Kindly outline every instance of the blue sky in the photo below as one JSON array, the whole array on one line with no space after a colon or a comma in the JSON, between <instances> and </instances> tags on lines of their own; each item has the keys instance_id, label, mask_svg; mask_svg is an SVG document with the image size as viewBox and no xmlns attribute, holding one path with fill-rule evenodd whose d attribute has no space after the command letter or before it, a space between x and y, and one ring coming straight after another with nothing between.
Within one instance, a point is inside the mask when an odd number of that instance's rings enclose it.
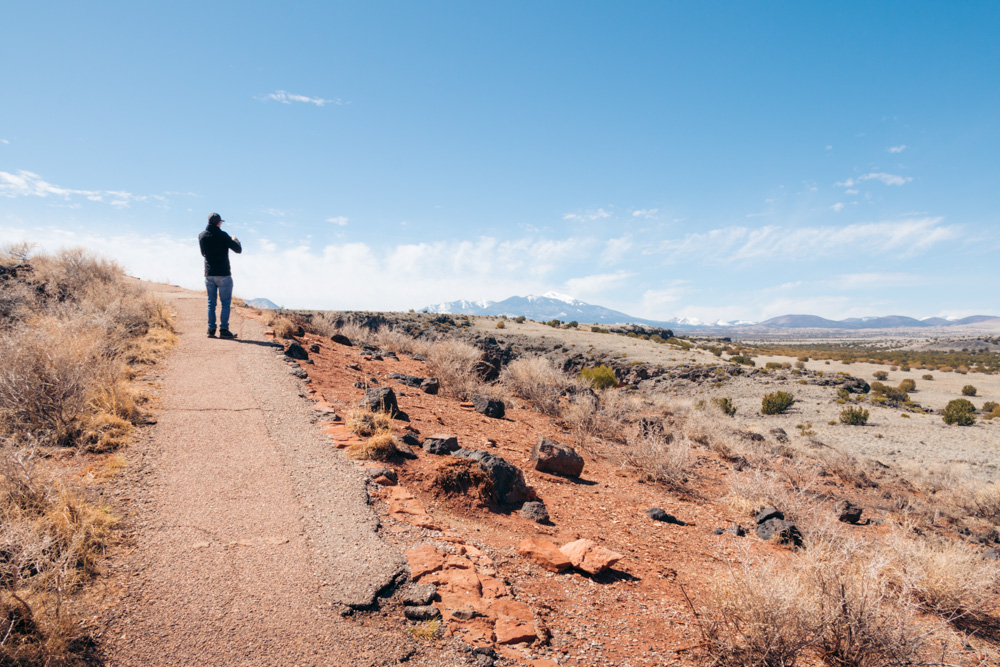
<instances>
[{"instance_id":1,"label":"blue sky","mask_svg":"<svg viewBox=\"0 0 1000 667\"><path fill-rule=\"evenodd\" d=\"M195 240L210 212L219 211L246 249L233 263L237 295L267 297L288 307L406 309L452 299L498 299L553 290L648 318L759 319L794 312L828 316L994 314L1000 163L1000 5L988 2L771 3L569 2L13 3L0 23L0 242L28 240L43 249L79 244L111 255L137 276L198 288L202 270Z\"/></svg>"}]
</instances>

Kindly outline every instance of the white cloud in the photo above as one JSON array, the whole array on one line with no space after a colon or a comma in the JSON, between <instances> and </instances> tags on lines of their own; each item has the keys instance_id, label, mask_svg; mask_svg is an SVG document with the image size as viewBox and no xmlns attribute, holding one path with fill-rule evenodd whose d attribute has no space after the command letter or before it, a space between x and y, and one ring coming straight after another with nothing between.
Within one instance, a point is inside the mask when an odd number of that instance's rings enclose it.
<instances>
[{"instance_id":1,"label":"white cloud","mask_svg":"<svg viewBox=\"0 0 1000 667\"><path fill-rule=\"evenodd\" d=\"M623 237L610 239L605 242L605 249L601 256L601 263L605 265L612 265L618 263L632 247L633 243L631 237Z\"/></svg>"},{"instance_id":2,"label":"white cloud","mask_svg":"<svg viewBox=\"0 0 1000 667\"><path fill-rule=\"evenodd\" d=\"M833 211L838 212L840 212L845 206L845 204L841 202L836 203L830 207Z\"/></svg>"},{"instance_id":3,"label":"white cloud","mask_svg":"<svg viewBox=\"0 0 1000 667\"><path fill-rule=\"evenodd\" d=\"M828 151L833 149L833 146L831 145L826 145L826 150L828 150Z\"/></svg>"},{"instance_id":4,"label":"white cloud","mask_svg":"<svg viewBox=\"0 0 1000 667\"><path fill-rule=\"evenodd\" d=\"M584 213L568 213L563 216L563 220L584 222L582 221L593 221L598 219L602 219L610 217L610 214L602 208L600 208L595 211L588 211Z\"/></svg>"},{"instance_id":5,"label":"white cloud","mask_svg":"<svg viewBox=\"0 0 1000 667\"><path fill-rule=\"evenodd\" d=\"M845 194L855 195L859 194L859 190L852 188L848 188L850 189L845 190Z\"/></svg>"},{"instance_id":6,"label":"white cloud","mask_svg":"<svg viewBox=\"0 0 1000 667\"><path fill-rule=\"evenodd\" d=\"M9 140L5 139L0 139L0 144L9 145Z\"/></svg>"},{"instance_id":7,"label":"white cloud","mask_svg":"<svg viewBox=\"0 0 1000 667\"><path fill-rule=\"evenodd\" d=\"M321 107L330 104L339 106L344 104L340 98L332 99L327 99L307 96L289 93L283 90L278 91L260 97L254 98L263 101L276 101L285 104L290 104L293 102L298 102L312 104Z\"/></svg>"},{"instance_id":8,"label":"white cloud","mask_svg":"<svg viewBox=\"0 0 1000 667\"><path fill-rule=\"evenodd\" d=\"M901 153L909 147L905 144L901 144L901 145L889 147L888 152L895 154Z\"/></svg>"},{"instance_id":9,"label":"white cloud","mask_svg":"<svg viewBox=\"0 0 1000 667\"><path fill-rule=\"evenodd\" d=\"M613 273L597 274L567 280L564 285L564 290L575 295L582 300L589 301L602 296L611 290L619 287L637 274L626 271L618 271Z\"/></svg>"},{"instance_id":10,"label":"white cloud","mask_svg":"<svg viewBox=\"0 0 1000 667\"><path fill-rule=\"evenodd\" d=\"M87 190L66 188L49 183L36 174L25 170L19 170L14 173L0 171L0 196L9 198L30 197L39 197L43 198L54 197L66 200L76 197L81 197L90 201L106 203L117 208L128 207L132 202L165 201L164 196L154 195L138 195L118 190Z\"/></svg>"},{"instance_id":11,"label":"white cloud","mask_svg":"<svg viewBox=\"0 0 1000 667\"><path fill-rule=\"evenodd\" d=\"M634 210L630 213L633 217L654 218L658 213L658 208L653 208L651 209L640 209Z\"/></svg>"},{"instance_id":12,"label":"white cloud","mask_svg":"<svg viewBox=\"0 0 1000 667\"><path fill-rule=\"evenodd\" d=\"M340 226L346 226L350 220L344 216L336 216L332 217L326 218L326 222L328 222Z\"/></svg>"},{"instance_id":13,"label":"white cloud","mask_svg":"<svg viewBox=\"0 0 1000 667\"><path fill-rule=\"evenodd\" d=\"M939 243L959 238L960 227L942 225L942 217L932 218L917 218L840 226L806 227L785 227L773 225L756 228L734 226L686 235L682 238L664 241L657 250L666 253L671 261L701 261L768 260L776 257L809 261L818 257L847 253L891 254L906 256L922 252Z\"/></svg>"},{"instance_id":14,"label":"white cloud","mask_svg":"<svg viewBox=\"0 0 1000 667\"><path fill-rule=\"evenodd\" d=\"M855 178L849 178L843 181L835 182L834 185L839 187L852 188L864 181L875 180L879 181L886 185L897 186L903 185L913 180L913 177L897 175L883 172L872 172Z\"/></svg>"}]
</instances>

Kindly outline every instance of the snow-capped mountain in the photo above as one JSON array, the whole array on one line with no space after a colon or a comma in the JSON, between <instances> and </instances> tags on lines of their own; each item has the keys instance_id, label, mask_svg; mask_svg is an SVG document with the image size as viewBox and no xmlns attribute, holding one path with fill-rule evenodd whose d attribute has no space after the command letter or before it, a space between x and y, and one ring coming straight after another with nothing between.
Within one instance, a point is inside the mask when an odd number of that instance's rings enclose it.
<instances>
[{"instance_id":1,"label":"snow-capped mountain","mask_svg":"<svg viewBox=\"0 0 1000 667\"><path fill-rule=\"evenodd\" d=\"M489 300L478 300L474 301L460 300L455 301L445 302L425 307L421 310L425 312L455 314L482 314L481 311L496 303Z\"/></svg>"}]
</instances>

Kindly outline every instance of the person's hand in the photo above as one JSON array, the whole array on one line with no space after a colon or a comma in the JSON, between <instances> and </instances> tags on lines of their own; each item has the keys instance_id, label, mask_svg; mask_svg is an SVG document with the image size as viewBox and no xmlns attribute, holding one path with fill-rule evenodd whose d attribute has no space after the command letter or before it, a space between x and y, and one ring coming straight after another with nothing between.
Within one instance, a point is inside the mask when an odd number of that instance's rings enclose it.
<instances>
[{"instance_id":1,"label":"person's hand","mask_svg":"<svg viewBox=\"0 0 1000 667\"><path fill-rule=\"evenodd\" d=\"M238 238L234 236L232 239L234 242L239 243L239 239Z\"/></svg>"}]
</instances>

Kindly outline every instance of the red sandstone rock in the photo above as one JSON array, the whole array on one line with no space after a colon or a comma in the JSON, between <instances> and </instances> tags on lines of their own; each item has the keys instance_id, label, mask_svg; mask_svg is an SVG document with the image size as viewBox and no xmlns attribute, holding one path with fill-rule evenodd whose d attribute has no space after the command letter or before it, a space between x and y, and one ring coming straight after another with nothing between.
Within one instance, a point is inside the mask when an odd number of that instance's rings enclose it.
<instances>
[{"instance_id":1,"label":"red sandstone rock","mask_svg":"<svg viewBox=\"0 0 1000 667\"><path fill-rule=\"evenodd\" d=\"M624 556L600 546L591 540L581 539L562 546L559 550L568 557L574 567L590 574L597 574L612 566L621 560Z\"/></svg>"},{"instance_id":2,"label":"red sandstone rock","mask_svg":"<svg viewBox=\"0 0 1000 667\"><path fill-rule=\"evenodd\" d=\"M527 538L520 543L517 549L520 556L535 563L548 570L555 572L562 572L570 568L573 564L569 558L556 545L549 541L536 538Z\"/></svg>"},{"instance_id":3,"label":"red sandstone rock","mask_svg":"<svg viewBox=\"0 0 1000 667\"><path fill-rule=\"evenodd\" d=\"M411 571L411 579L416 580L425 575L441 570L445 563L445 555L430 545L424 545L408 550L405 552Z\"/></svg>"}]
</instances>

